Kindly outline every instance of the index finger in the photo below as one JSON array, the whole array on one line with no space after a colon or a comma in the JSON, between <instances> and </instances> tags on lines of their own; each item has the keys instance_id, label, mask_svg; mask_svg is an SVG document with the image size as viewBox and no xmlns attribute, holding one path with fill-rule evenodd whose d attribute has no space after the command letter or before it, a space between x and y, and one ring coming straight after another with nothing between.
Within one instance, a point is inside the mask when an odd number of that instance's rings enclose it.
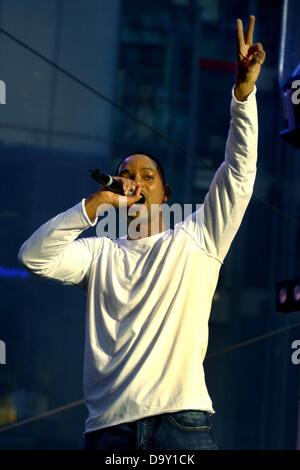
<instances>
[{"instance_id":1,"label":"index finger","mask_svg":"<svg viewBox=\"0 0 300 470\"><path fill-rule=\"evenodd\" d=\"M244 34L243 27L243 23L241 19L237 19L236 22L236 32L237 44L239 48L240 48L245 45Z\"/></svg>"}]
</instances>

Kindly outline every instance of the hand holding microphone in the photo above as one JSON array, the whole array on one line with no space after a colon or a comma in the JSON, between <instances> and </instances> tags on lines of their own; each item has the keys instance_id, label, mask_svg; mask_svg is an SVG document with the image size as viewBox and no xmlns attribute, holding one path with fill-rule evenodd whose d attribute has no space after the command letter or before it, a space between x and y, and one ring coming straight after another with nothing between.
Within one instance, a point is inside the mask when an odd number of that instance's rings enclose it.
<instances>
[{"instance_id":1,"label":"hand holding microphone","mask_svg":"<svg viewBox=\"0 0 300 470\"><path fill-rule=\"evenodd\" d=\"M99 183L105 186L98 191L104 198L103 202L106 203L111 204L115 207L119 207L121 202L128 206L140 202L141 204L146 201L144 197L141 193L141 183L135 183L134 181L127 178L115 176L113 177L104 173L97 169L93 170L90 170L92 178Z\"/></svg>"}]
</instances>

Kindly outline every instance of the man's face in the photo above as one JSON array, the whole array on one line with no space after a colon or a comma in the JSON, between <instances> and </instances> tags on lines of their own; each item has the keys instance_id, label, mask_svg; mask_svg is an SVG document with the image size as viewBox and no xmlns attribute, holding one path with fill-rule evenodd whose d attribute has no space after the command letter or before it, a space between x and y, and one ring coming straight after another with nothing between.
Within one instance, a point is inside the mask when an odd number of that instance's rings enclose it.
<instances>
[{"instance_id":1,"label":"man's face","mask_svg":"<svg viewBox=\"0 0 300 470\"><path fill-rule=\"evenodd\" d=\"M145 205L150 215L151 204L161 204L167 200L162 180L158 169L155 162L148 156L141 154L133 154L125 159L120 167L118 176L120 176L131 179L137 183L141 183L141 192L145 198Z\"/></svg>"}]
</instances>

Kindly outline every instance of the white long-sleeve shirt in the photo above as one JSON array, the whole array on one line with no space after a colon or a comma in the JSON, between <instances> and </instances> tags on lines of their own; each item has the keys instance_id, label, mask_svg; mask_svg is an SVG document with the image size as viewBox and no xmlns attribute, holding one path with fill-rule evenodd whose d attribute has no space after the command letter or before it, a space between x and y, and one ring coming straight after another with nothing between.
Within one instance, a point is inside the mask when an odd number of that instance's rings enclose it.
<instances>
[{"instance_id":1,"label":"white long-sleeve shirt","mask_svg":"<svg viewBox=\"0 0 300 470\"><path fill-rule=\"evenodd\" d=\"M225 160L217 170L203 204L191 215L170 230L140 240L114 239L95 237L77 238L83 231L97 224L90 221L85 210L85 199L43 224L22 246L19 253L20 262L35 274L67 284L84 284L87 292L84 385L85 398L89 413L85 428L86 432L153 415L187 409L214 411L206 385L203 365L208 343L208 323L213 295L217 284L220 268L239 227L252 194L256 171L258 126L255 89L244 103L237 101L232 90L230 129L226 145Z\"/></svg>"}]
</instances>

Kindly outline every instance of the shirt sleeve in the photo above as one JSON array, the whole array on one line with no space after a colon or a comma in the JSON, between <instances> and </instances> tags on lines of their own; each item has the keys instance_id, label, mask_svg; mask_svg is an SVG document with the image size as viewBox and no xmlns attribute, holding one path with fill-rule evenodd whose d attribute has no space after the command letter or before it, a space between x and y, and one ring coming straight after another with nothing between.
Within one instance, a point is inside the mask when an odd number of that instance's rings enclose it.
<instances>
[{"instance_id":1,"label":"shirt sleeve","mask_svg":"<svg viewBox=\"0 0 300 470\"><path fill-rule=\"evenodd\" d=\"M20 263L33 273L39 276L56 280L66 284L78 284L82 282L87 274L92 262L96 237L89 237L75 240L82 232L92 226L96 225L97 219L92 223L88 217L85 208L85 198L78 204L66 211L57 215L45 223L32 234L29 239L24 242L19 251L18 256Z\"/></svg>"},{"instance_id":2,"label":"shirt sleeve","mask_svg":"<svg viewBox=\"0 0 300 470\"><path fill-rule=\"evenodd\" d=\"M256 86L245 102L238 101L235 96L233 86L230 110L231 114L230 126L225 149L225 160L217 170L203 204L185 219L182 226L208 254L216 258L222 263L238 230L252 195L256 174L258 130L256 95Z\"/></svg>"}]
</instances>

